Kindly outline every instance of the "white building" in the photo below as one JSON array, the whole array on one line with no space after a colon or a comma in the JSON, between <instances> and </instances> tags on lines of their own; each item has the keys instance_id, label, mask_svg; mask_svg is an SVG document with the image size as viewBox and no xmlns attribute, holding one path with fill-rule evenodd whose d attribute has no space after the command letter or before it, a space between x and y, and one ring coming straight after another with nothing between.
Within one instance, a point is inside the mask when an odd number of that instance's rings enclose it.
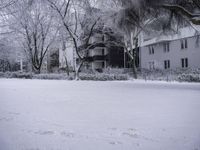
<instances>
[{"instance_id":1,"label":"white building","mask_svg":"<svg viewBox=\"0 0 200 150\"><path fill-rule=\"evenodd\" d=\"M88 67L91 69L95 70L98 69L102 69L107 67L107 64L106 57L108 53L108 48L102 47L97 47L91 50L89 50L89 58L90 56L92 60ZM103 41L101 42L105 41L105 37L106 38L104 35L100 34L96 34L92 36L90 40L90 43L100 42Z\"/></svg>"},{"instance_id":2,"label":"white building","mask_svg":"<svg viewBox=\"0 0 200 150\"><path fill-rule=\"evenodd\" d=\"M139 68L146 69L168 69L191 68L200 68L200 34L196 31L200 31L200 27L196 30L190 26L186 28L181 28L177 34L169 35L164 35L157 37L152 38L147 36L143 34L140 35L139 44L140 47L139 52ZM115 47L110 49L103 47L97 47L89 51L89 56L92 62L84 66L88 69L102 69L108 67L128 67L127 65L128 59L124 57L123 51L119 50ZM69 56L67 58L73 68L75 68L76 63L76 55L73 50L73 43L66 46L68 54L60 50L60 67L65 67L65 56ZM91 39L90 43L97 41L102 41L106 39L106 37L104 37L100 34L95 34Z\"/></svg>"},{"instance_id":3,"label":"white building","mask_svg":"<svg viewBox=\"0 0 200 150\"><path fill-rule=\"evenodd\" d=\"M124 66L124 51L122 47L113 46L105 47L105 45L101 45L101 43L99 46L94 48L94 49L89 50L89 56L88 56L91 60L87 67L88 69L97 70L101 70L109 67L118 68L123 68ZM111 38L112 40L112 37L111 36L99 33L96 33L91 37L90 41L91 45L92 43L96 43L100 42L105 43Z\"/></svg>"},{"instance_id":4,"label":"white building","mask_svg":"<svg viewBox=\"0 0 200 150\"><path fill-rule=\"evenodd\" d=\"M88 57L89 63L85 62L82 68L82 69L86 69L99 70L99 71L108 67L121 68L123 68L124 64L124 53L123 48L115 47L117 46L105 47L105 46L101 44L94 48L93 48L86 52L82 51L80 52L82 56L82 52L85 57L87 52L88 54L87 59ZM66 66L66 57L69 64L69 65L73 67L73 71L76 67L76 64L78 60L78 57L74 49L73 44L74 43L68 42L66 46L64 52L61 48L59 52L60 54L59 56L60 68L65 68ZM96 43L103 43L106 41L108 37L103 34L97 33L91 36L89 43L91 44Z\"/></svg>"},{"instance_id":5,"label":"white building","mask_svg":"<svg viewBox=\"0 0 200 150\"><path fill-rule=\"evenodd\" d=\"M195 30L191 27L187 27L180 30L180 32L176 34L167 36L161 36L151 39L148 40L144 38L140 48L140 66L141 68L150 69L167 69L188 68L200 68L200 34Z\"/></svg>"},{"instance_id":6,"label":"white building","mask_svg":"<svg viewBox=\"0 0 200 150\"><path fill-rule=\"evenodd\" d=\"M74 70L76 66L75 67L76 63L76 56L73 43L72 41L67 41L65 45L65 48L62 47L63 45L59 48L59 68L66 68L67 66L67 64L68 63L69 66L73 68L73 70ZM66 64L66 60L67 62Z\"/></svg>"}]
</instances>

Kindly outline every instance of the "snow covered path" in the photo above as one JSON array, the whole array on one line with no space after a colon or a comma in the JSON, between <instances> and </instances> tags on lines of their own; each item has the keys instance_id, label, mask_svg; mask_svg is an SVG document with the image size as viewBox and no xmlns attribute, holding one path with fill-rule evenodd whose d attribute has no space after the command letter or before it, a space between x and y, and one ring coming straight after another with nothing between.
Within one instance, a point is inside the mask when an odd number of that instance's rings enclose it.
<instances>
[{"instance_id":1,"label":"snow covered path","mask_svg":"<svg viewBox=\"0 0 200 150\"><path fill-rule=\"evenodd\" d=\"M61 81L34 80L0 79L0 150L200 150L200 84L173 83L151 82L135 82L131 81L123 82L117 82Z\"/></svg>"}]
</instances>

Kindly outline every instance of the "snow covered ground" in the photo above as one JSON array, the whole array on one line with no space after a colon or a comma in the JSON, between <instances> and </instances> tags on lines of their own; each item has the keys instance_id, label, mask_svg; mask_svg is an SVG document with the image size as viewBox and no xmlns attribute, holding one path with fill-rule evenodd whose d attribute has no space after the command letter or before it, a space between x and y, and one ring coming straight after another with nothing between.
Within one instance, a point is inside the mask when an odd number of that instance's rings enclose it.
<instances>
[{"instance_id":1,"label":"snow covered ground","mask_svg":"<svg viewBox=\"0 0 200 150\"><path fill-rule=\"evenodd\" d=\"M0 150L200 150L200 84L174 83L133 81L119 82L65 81L29 80L5 79L0 79Z\"/></svg>"}]
</instances>

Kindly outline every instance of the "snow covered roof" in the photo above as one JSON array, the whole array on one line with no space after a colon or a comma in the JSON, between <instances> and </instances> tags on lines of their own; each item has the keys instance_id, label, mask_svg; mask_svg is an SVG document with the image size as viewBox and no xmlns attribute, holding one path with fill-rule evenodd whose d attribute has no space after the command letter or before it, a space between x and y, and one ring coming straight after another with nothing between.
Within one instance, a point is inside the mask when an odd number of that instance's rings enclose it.
<instances>
[{"instance_id":1,"label":"snow covered roof","mask_svg":"<svg viewBox=\"0 0 200 150\"><path fill-rule=\"evenodd\" d=\"M158 36L145 41L145 38L142 39L140 45L141 47L150 45L163 42L172 41L185 38L192 37L196 35L200 35L200 26L194 26L192 27L187 27L179 29L180 30L176 33L178 34L164 35Z\"/></svg>"}]
</instances>

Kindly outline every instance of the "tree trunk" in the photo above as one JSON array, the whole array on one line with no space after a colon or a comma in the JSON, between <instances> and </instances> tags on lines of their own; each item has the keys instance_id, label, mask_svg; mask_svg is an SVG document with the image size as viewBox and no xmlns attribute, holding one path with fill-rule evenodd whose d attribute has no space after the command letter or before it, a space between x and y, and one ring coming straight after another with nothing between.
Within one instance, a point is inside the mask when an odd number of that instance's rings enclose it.
<instances>
[{"instance_id":1,"label":"tree trunk","mask_svg":"<svg viewBox=\"0 0 200 150\"><path fill-rule=\"evenodd\" d=\"M80 80L80 75L79 77L80 70L84 62L84 60L81 60L81 61L77 69L75 69L75 80Z\"/></svg>"},{"instance_id":2,"label":"tree trunk","mask_svg":"<svg viewBox=\"0 0 200 150\"><path fill-rule=\"evenodd\" d=\"M32 65L32 71L36 74L40 74L41 72L41 66L39 67L35 67L37 66Z\"/></svg>"},{"instance_id":3,"label":"tree trunk","mask_svg":"<svg viewBox=\"0 0 200 150\"><path fill-rule=\"evenodd\" d=\"M65 57L66 69L67 75L69 76L70 75L69 72L69 67L66 55Z\"/></svg>"},{"instance_id":4,"label":"tree trunk","mask_svg":"<svg viewBox=\"0 0 200 150\"><path fill-rule=\"evenodd\" d=\"M135 57L132 61L132 62L133 76L136 80L137 78L137 71L136 64L135 60L136 62Z\"/></svg>"},{"instance_id":5,"label":"tree trunk","mask_svg":"<svg viewBox=\"0 0 200 150\"><path fill-rule=\"evenodd\" d=\"M138 38L135 38L135 49L133 49L132 54L133 58L132 62L133 76L136 80L137 78L137 73L136 60L137 54L138 42Z\"/></svg>"},{"instance_id":6,"label":"tree trunk","mask_svg":"<svg viewBox=\"0 0 200 150\"><path fill-rule=\"evenodd\" d=\"M36 69L35 67L34 72L36 74L40 74L41 72L41 70L40 69Z\"/></svg>"},{"instance_id":7,"label":"tree trunk","mask_svg":"<svg viewBox=\"0 0 200 150\"><path fill-rule=\"evenodd\" d=\"M67 64L66 69L68 77L70 75L69 70L69 66Z\"/></svg>"}]
</instances>

